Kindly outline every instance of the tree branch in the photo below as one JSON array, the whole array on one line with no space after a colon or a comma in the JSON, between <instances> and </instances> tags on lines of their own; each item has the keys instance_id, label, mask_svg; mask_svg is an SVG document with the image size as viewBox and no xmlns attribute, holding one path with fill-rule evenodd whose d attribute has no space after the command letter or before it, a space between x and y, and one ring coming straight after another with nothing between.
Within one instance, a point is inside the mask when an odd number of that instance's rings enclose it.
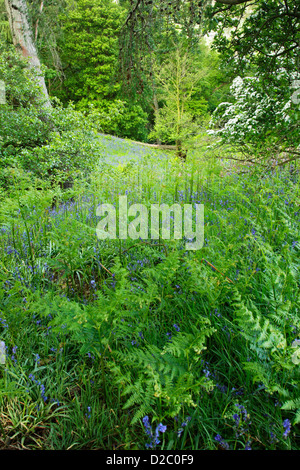
<instances>
[{"instance_id":1,"label":"tree branch","mask_svg":"<svg viewBox=\"0 0 300 470\"><path fill-rule=\"evenodd\" d=\"M248 3L253 0L216 0L216 3L219 3L232 6L241 4Z\"/></svg>"},{"instance_id":2,"label":"tree branch","mask_svg":"<svg viewBox=\"0 0 300 470\"><path fill-rule=\"evenodd\" d=\"M125 25L127 25L130 19L134 14L135 12L138 8L141 3L143 3L143 0L137 0L137 2L134 8L130 11L128 16L125 22Z\"/></svg>"}]
</instances>

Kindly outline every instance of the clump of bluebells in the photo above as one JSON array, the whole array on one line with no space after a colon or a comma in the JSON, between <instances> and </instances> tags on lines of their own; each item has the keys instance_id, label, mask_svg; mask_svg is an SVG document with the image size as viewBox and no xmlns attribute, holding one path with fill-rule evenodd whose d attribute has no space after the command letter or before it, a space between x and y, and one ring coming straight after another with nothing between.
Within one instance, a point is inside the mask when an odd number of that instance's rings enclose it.
<instances>
[{"instance_id":1,"label":"clump of bluebells","mask_svg":"<svg viewBox=\"0 0 300 470\"><path fill-rule=\"evenodd\" d=\"M18 347L16 346L15 345L12 349L11 361L12 360L15 364L17 361L17 360L15 356L16 352Z\"/></svg>"},{"instance_id":2,"label":"clump of bluebells","mask_svg":"<svg viewBox=\"0 0 300 470\"><path fill-rule=\"evenodd\" d=\"M4 318L0 318L0 324L1 324L3 328L8 328L8 324L6 319Z\"/></svg>"},{"instance_id":3,"label":"clump of bluebells","mask_svg":"<svg viewBox=\"0 0 300 470\"><path fill-rule=\"evenodd\" d=\"M229 450L229 444L224 440L220 434L217 434L214 439L215 439L215 440L223 450Z\"/></svg>"},{"instance_id":4,"label":"clump of bluebells","mask_svg":"<svg viewBox=\"0 0 300 470\"><path fill-rule=\"evenodd\" d=\"M203 380L207 393L202 390L198 392L198 388L191 384L191 395L196 401L201 400L201 407L191 410L187 404L184 409L185 414L176 420L175 439L167 444L166 425L156 422L151 428L148 416L145 416L142 422L144 437L141 438L142 446L151 449L159 445L162 440L166 445L161 447L171 448L171 442L179 441L182 449L184 445L186 449L195 444L205 448L218 447L219 449L243 448L250 451L253 439L253 448L266 444L255 438L257 431L261 439L265 434L267 442L266 446L274 446L277 441L279 446L286 448L294 434L291 433L291 424L288 419L278 418L280 405L277 405L274 428L271 425L269 433L259 432L265 424L258 418L260 410L256 416L257 405L262 407L262 411L269 411L269 403L273 404L268 394L259 402L257 394L254 401L251 401L253 387L250 380L243 380L247 378L247 372L240 376L241 368L236 376L231 364L228 364L227 353L235 351L238 347L240 354L234 357L239 361L239 358L255 363L255 359L248 357L248 340L245 342L242 334L244 325L239 325L238 327L229 328L235 324L232 322L232 313L231 297L227 295L227 289L222 287L222 278L227 286L228 279L232 279L237 287L237 291L245 292L240 295L243 302L248 299L248 294L253 296L253 303L261 302L260 286L263 294L267 295L270 286L267 283L268 268L271 268L271 261L265 263L257 260L260 244L263 249L263 234L269 237L268 242L274 248L274 253L278 252L278 243L286 244L286 249L294 264L299 248L295 240L298 233L296 222L298 223L299 215L295 223L295 229L288 234L282 243L279 227L273 229L266 223L266 227L262 231L261 224L256 221L255 213L248 213L248 210L252 210L252 202L258 210L264 211L264 201L260 207L259 202L251 191L256 189L250 185L247 188L246 174L243 183L237 182L236 190L231 193L230 186L223 177L213 191L212 188L204 186L196 197L196 193L190 194L196 203L206 203L207 238L204 253L199 252L199 259L197 260L197 253L190 257L187 254L189 252L178 252L178 257L174 255L175 262L180 261L178 269L174 265L174 273L172 269L164 270L164 264L171 266L172 259L168 265L168 260L164 258L164 251L159 244L153 248L146 243L140 245L137 250L126 250L128 248L125 242L123 248L127 248L121 254L121 263L126 268L124 280L119 273L107 278L98 262L111 269L117 248L111 253L111 243L106 246L104 243L96 247L84 245L84 239L74 237L74 267L79 270L82 268L82 274L78 271L78 284L76 275L73 287L61 278L61 265L52 262L52 245L49 245L48 232L51 233L51 224L52 224L58 235L65 229L65 225L61 225L70 216L70 221L75 218L81 222L86 219L79 213L79 201L76 206L72 202L61 205L57 212L50 210L45 218L44 232L39 240L38 232L36 231L32 241L33 254L36 255L36 260L42 256L48 256L53 270L49 271L46 263L36 263L29 258L31 245L27 242L20 251L24 258L24 264L9 266L9 262L19 263L18 257L13 248L13 238L9 239L8 250L11 252L9 256L4 255L11 273L3 284L4 296L3 308L5 307L5 313L0 312L0 337L2 335L9 340L10 337L13 342L10 346L12 352L11 361L25 368L27 363L31 367L31 360L22 364L21 343L15 343L17 336L14 331L14 316L18 310L22 313L29 308L29 312L36 311L38 313L31 318L34 327L34 339L46 344L44 351L37 349L41 353L33 355L35 371L42 362L40 356L44 357L52 339L55 340L54 345L57 345L57 337L54 336L59 329L63 329L63 334L70 328L71 347L68 347L69 336L67 335L61 344L66 344L66 348L57 349L51 346L50 352L57 354L64 350L61 361L72 359L75 365L78 360L78 369L74 367L74 379L78 379L78 370L85 371L79 358L74 360L74 352L77 351L78 331L89 331L84 328L94 322L79 326L73 329L69 321L65 324L66 315L70 315L69 318L79 318L79 324L84 323L81 320L86 313L88 319L92 308L89 304L92 300L99 300L99 304L106 308L106 298L101 297L108 292L107 297L112 300L112 305L116 301L116 317L113 317L112 326L118 325L119 315L126 314L126 323L129 322L121 341L118 335L117 326L110 330L117 340L109 340L109 349L112 348L112 353L121 353L124 349L124 369L105 367L105 373L113 386L123 383L123 377L120 382L119 370L123 374L129 370L133 381L140 374L140 358L143 360L145 352L151 353L154 358L153 364L157 364L157 370L163 388L167 382L164 375L169 369L165 365L174 366L174 378L171 387L174 385L174 392L182 392L180 389L175 390L175 387L181 387L181 383L177 382L177 365L179 378L182 369L186 367L190 378ZM195 331L190 329L196 321L198 325L199 317L206 317L217 330L211 342L208 343L212 348L207 348L204 354L199 355L195 350L196 364L193 368L192 359L192 348L187 347L187 354L176 354L184 347L185 334ZM45 385L55 383L51 374L56 371L54 367L39 367L38 369L49 375L42 378L44 385L31 374L28 381L30 384L28 387L34 393L37 403L43 404L43 401L48 404L57 400L50 399L53 386L48 391L49 398L46 396ZM47 309L42 305L43 314L40 319L35 297L30 295L31 284L28 284L28 290L19 291L19 305L13 303L16 298L15 291L10 294L10 289L13 289L15 280L25 286L24 277L27 272L28 282L35 275L33 288L39 293L39 281L40 278L42 290L45 295L48 288L51 288L51 296L44 299L47 302ZM53 300L64 297L69 301L68 294L72 301L70 304L70 311L64 311L56 317L56 308L50 307L53 310L53 329L45 324L45 314L48 308L48 304ZM92 374L98 370L97 358L88 351L93 351L94 341L98 343L98 336L87 334L86 337L90 343L86 342L81 353L87 352L84 365L93 366L95 361L95 367L90 367ZM99 412L90 406L84 406L83 401L80 409L86 423ZM131 314L135 319L137 304L141 314L143 314L143 327L130 324ZM139 296L142 293L144 277L150 279L156 289L149 289L149 296ZM165 419L172 417L167 400L161 400L161 412ZM225 249L223 253L222 243L227 241L237 246L230 249L230 257L236 261L235 264L228 263L228 252ZM174 254L175 250L185 250L184 242L176 245L166 243L166 250ZM62 243L57 245L57 261L68 253L63 251L68 249ZM195 438L192 437L192 432L189 432L192 424L190 416L186 417L186 414L193 413L193 422L196 423ZM207 418L209 422L210 433L201 431L205 429L205 422L201 428L198 421ZM298 336L297 319L295 318L295 325L288 325L292 329L291 334ZM177 405L182 405L182 393L174 393ZM185 200L184 190L178 192L178 199L175 193L174 200ZM282 204L284 212L288 206L284 199L291 200L289 195L284 195ZM157 303L156 285L159 292L161 286L162 302ZM80 306L80 315L73 317L73 307ZM166 354L152 354L151 345ZM283 292L284 299L288 303L290 301L288 289ZM157 312L162 318L159 328L156 328ZM204 263L201 272L196 270L200 267L200 259L207 259L206 263ZM90 208L86 223L91 224L92 207ZM78 410L76 408L72 424L77 423ZM67 371L70 382L73 380L73 368L69 375L69 365ZM64 394L59 397L63 401L65 400L64 387L57 387ZM227 415L228 400L232 401L232 407ZM120 403L115 402L115 409L121 413ZM144 405L147 395L141 395L141 404ZM236 404L238 400L244 401L248 410L243 405ZM140 249L146 253L142 255L142 259L138 259ZM224 414L226 409L226 418L228 418L228 423L223 423ZM124 429L119 426L120 436L124 436ZM198 286L195 276L202 275ZM207 289L211 289L211 295L203 295ZM93 262L90 263L89 253L93 252ZM105 336L106 327L103 321L103 330L100 331ZM233 211L237 208L241 222ZM130 349L129 360L126 359L127 348ZM242 303L238 307L245 316L247 312L242 310ZM289 261L288 256L284 262L284 270ZM219 200L218 187L220 187L222 199ZM268 204L272 204L267 192L264 194L268 198ZM105 425L111 426L110 419L105 421ZM188 260L188 263L181 263L182 257ZM72 404L67 407L72 416ZM292 324L291 315L285 320ZM28 315L24 315L24 322L30 319ZM229 278L222 277L222 272L228 274ZM266 315L269 302L264 305ZM266 189L269 189L269 180L266 180ZM227 232L226 225L228 222L231 229ZM154 200L161 198L158 192ZM248 198L246 201L239 200L245 196ZM87 387L80 388L90 393ZM225 347L223 355L220 346ZM248 411L251 411L252 425ZM125 298L130 290L130 298ZM294 291L294 285L291 286L290 291ZM17 247L21 246L16 238ZM258 246L258 252L252 247ZM200 433L200 437L196 438L196 433ZM82 437L87 442L87 435ZM278 197L280 198L283 194L279 192ZM99 322L95 315L95 323ZM183 442L187 434L190 436ZM82 338L78 339L81 346ZM226 193L225 201L222 195ZM76 240L82 240L76 245ZM251 331L245 330L251 336ZM216 346L219 348L216 356ZM227 366L231 368L228 374ZM48 218L51 223L47 226ZM168 396L173 392L172 387ZM223 180L226 184L222 188ZM276 214L274 206L274 212L268 214ZM189 312L189 314L182 314L182 312ZM260 220L263 221L263 212ZM294 309L294 300L291 302ZM50 355L51 360L56 359ZM268 206L273 211L273 206ZM122 179L122 187L125 185ZM274 197L277 194L274 189ZM287 336L287 339L295 339ZM201 410L203 404L204 413ZM293 439L291 446L294 447ZM77 308L74 310L76 316ZM257 243L253 243L254 238ZM169 255L165 257L171 259ZM167 351L163 351L164 346ZM133 407L140 405L137 403ZM117 194L118 188L115 188ZM260 195L263 198L263 192ZM217 268L214 268L212 262ZM44 339L47 336L47 342Z\"/></svg>"},{"instance_id":5,"label":"clump of bluebells","mask_svg":"<svg viewBox=\"0 0 300 470\"><path fill-rule=\"evenodd\" d=\"M161 441L157 438L159 438L159 432L164 433L168 427L160 422L153 433L152 428L149 421L149 417L145 416L142 420L145 428L146 434L150 437L151 441L144 446L147 448L155 448Z\"/></svg>"},{"instance_id":6,"label":"clump of bluebells","mask_svg":"<svg viewBox=\"0 0 300 470\"><path fill-rule=\"evenodd\" d=\"M91 408L89 405L87 408L87 413L86 411L85 415L89 420L91 417Z\"/></svg>"},{"instance_id":7,"label":"clump of bluebells","mask_svg":"<svg viewBox=\"0 0 300 470\"><path fill-rule=\"evenodd\" d=\"M288 438L287 437L290 432L291 428L291 424L289 419L285 419L283 422L283 426L284 430L283 435L284 438Z\"/></svg>"},{"instance_id":8,"label":"clump of bluebells","mask_svg":"<svg viewBox=\"0 0 300 470\"><path fill-rule=\"evenodd\" d=\"M41 382L37 380L33 374L29 374L29 376L28 376L31 381L36 384L40 387L41 396L44 402L46 402L48 398L45 394L45 387Z\"/></svg>"},{"instance_id":9,"label":"clump of bluebells","mask_svg":"<svg viewBox=\"0 0 300 470\"><path fill-rule=\"evenodd\" d=\"M236 405L235 403L235 407L237 407L240 412L238 413L234 413L233 416L235 423L234 428L235 426L236 435L237 439L240 436L245 434L248 430L251 423L250 418L250 416L244 406L237 403Z\"/></svg>"}]
</instances>

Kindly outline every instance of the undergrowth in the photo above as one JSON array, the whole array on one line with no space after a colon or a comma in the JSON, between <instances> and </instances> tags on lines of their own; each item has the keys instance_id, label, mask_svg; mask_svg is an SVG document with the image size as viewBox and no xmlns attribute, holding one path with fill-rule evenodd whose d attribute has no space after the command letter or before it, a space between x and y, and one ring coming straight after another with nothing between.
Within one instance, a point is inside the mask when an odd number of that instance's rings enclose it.
<instances>
[{"instance_id":1,"label":"undergrowth","mask_svg":"<svg viewBox=\"0 0 300 470\"><path fill-rule=\"evenodd\" d=\"M139 164L129 161L112 167L100 164L98 172L87 181L75 181L73 188L66 191L21 188L18 198L5 199L1 207L0 339L6 344L6 363L0 366L0 440L2 447L40 449L143 449L148 448L193 450L228 449L298 449L300 413L299 375L300 352L299 307L299 184L297 174L285 169L259 174L248 167L236 172L226 164L203 162L196 153L185 165L172 158L143 156ZM186 250L185 240L97 240L95 229L98 221L96 210L100 203L118 203L118 195L128 196L128 204L139 202L149 207L153 203L202 203L205 211L204 246L196 251Z\"/></svg>"}]
</instances>

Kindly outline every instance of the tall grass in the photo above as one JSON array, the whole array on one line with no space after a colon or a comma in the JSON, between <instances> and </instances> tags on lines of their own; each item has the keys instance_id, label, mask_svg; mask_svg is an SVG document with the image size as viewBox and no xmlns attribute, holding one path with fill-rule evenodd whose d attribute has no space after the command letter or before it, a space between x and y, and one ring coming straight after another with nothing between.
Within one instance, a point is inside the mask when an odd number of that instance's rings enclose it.
<instances>
[{"instance_id":1,"label":"tall grass","mask_svg":"<svg viewBox=\"0 0 300 470\"><path fill-rule=\"evenodd\" d=\"M299 423L300 419L299 370L299 180L288 169L259 174L248 168L237 171L227 164L196 152L183 164L170 155L151 153L148 149L113 165L100 164L98 173L91 176L89 181L75 181L73 189L57 195L53 205L53 191L21 190L18 199L6 200L1 207L1 232L0 337L7 346L7 362L0 370L1 444L5 447L55 449L143 449L152 446L162 449L299 449ZM97 224L96 207L103 202L117 204L118 196L125 194L129 203L144 203L148 208L153 202L204 203L205 213L205 243L200 251L186 251L184 240L97 240L95 229Z\"/></svg>"}]
</instances>

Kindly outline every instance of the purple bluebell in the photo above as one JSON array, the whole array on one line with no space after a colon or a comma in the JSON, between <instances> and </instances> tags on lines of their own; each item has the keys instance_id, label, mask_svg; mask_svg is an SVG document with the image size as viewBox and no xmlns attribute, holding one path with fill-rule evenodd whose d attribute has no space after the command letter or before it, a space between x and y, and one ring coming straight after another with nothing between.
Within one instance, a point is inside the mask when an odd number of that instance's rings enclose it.
<instances>
[{"instance_id":1,"label":"purple bluebell","mask_svg":"<svg viewBox=\"0 0 300 470\"><path fill-rule=\"evenodd\" d=\"M183 422L177 433L178 437L180 437L184 429L183 428L187 426L188 422L191 421L191 417L188 416L184 422L183 420Z\"/></svg>"},{"instance_id":2,"label":"purple bluebell","mask_svg":"<svg viewBox=\"0 0 300 470\"><path fill-rule=\"evenodd\" d=\"M149 417L145 416L142 420L147 434L151 439L150 443L145 444L146 449L147 448L154 448L160 443L159 436L159 432L163 433L167 430L167 426L162 424L163 423L159 423L155 430L153 435L153 433L152 428L149 421Z\"/></svg>"},{"instance_id":3,"label":"purple bluebell","mask_svg":"<svg viewBox=\"0 0 300 470\"><path fill-rule=\"evenodd\" d=\"M283 422L283 427L285 430L283 434L283 437L286 438L290 432L291 428L291 424L289 419L285 419Z\"/></svg>"},{"instance_id":4,"label":"purple bluebell","mask_svg":"<svg viewBox=\"0 0 300 470\"><path fill-rule=\"evenodd\" d=\"M239 415L235 413L233 416L233 418L235 422L235 426L237 426L238 428L240 421L240 417Z\"/></svg>"},{"instance_id":5,"label":"purple bluebell","mask_svg":"<svg viewBox=\"0 0 300 470\"><path fill-rule=\"evenodd\" d=\"M215 439L224 450L229 450L229 444L225 441L224 440L221 436L220 434L217 434L214 439Z\"/></svg>"}]
</instances>

